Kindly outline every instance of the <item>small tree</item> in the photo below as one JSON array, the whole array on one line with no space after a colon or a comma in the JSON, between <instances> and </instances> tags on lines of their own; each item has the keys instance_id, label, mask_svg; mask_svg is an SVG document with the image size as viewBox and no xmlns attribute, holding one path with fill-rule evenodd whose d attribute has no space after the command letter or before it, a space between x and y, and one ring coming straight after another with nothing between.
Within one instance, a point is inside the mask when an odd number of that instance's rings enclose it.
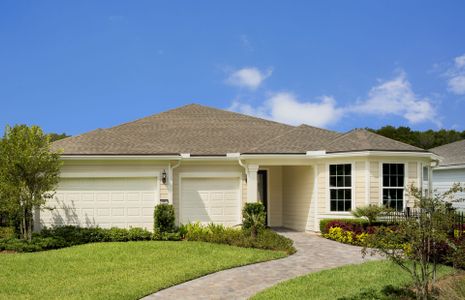
<instances>
[{"instance_id":1,"label":"small tree","mask_svg":"<svg viewBox=\"0 0 465 300\"><path fill-rule=\"evenodd\" d=\"M266 227L266 214L264 204L257 202L255 203L246 203L244 207L242 212L243 216L243 221L242 228L247 231L250 231L252 237L256 237L260 231Z\"/></svg>"},{"instance_id":2,"label":"small tree","mask_svg":"<svg viewBox=\"0 0 465 300\"><path fill-rule=\"evenodd\" d=\"M168 232L169 233L174 232L176 228L175 223L175 211L173 205L167 204L159 204L155 206L154 213L154 232L157 234Z\"/></svg>"},{"instance_id":3,"label":"small tree","mask_svg":"<svg viewBox=\"0 0 465 300\"><path fill-rule=\"evenodd\" d=\"M436 194L432 196L423 196L421 191L412 185L409 188L409 195L415 199L415 207L419 208L419 213L413 217L407 218L401 221L395 230L383 227L381 227L372 234L368 235L365 241L365 246L361 252L365 255L369 251L373 254L377 253L387 257L412 276L418 300L419 299L429 299L436 280L436 271L442 251L440 246L450 244L453 237L450 233L454 225L454 213L449 210L447 204L454 194L464 189L460 186L455 184L448 192L441 194ZM371 251L366 247L372 247Z\"/></svg>"},{"instance_id":4,"label":"small tree","mask_svg":"<svg viewBox=\"0 0 465 300\"><path fill-rule=\"evenodd\" d=\"M12 217L16 217L20 222L20 230L21 238L31 240L33 228L33 215L34 209L38 209L45 206L46 201L53 196L53 192L58 182L61 163L59 161L59 154L51 151L49 137L43 133L39 126L35 126L29 127L25 125L17 125L13 127L6 126L4 137L0 142L0 186L1 210L8 212Z\"/></svg>"},{"instance_id":5,"label":"small tree","mask_svg":"<svg viewBox=\"0 0 465 300\"><path fill-rule=\"evenodd\" d=\"M377 220L378 217L384 212L390 211L390 209L386 207L377 205L370 205L362 207L358 207L350 213L354 216L358 218L366 218L368 222L370 225Z\"/></svg>"}]
</instances>

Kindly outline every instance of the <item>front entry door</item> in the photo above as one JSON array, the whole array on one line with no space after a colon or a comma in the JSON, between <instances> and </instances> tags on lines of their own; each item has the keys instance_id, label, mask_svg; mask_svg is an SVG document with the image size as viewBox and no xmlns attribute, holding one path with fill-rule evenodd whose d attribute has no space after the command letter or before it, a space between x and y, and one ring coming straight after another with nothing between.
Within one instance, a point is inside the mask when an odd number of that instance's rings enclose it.
<instances>
[{"instance_id":1,"label":"front entry door","mask_svg":"<svg viewBox=\"0 0 465 300\"><path fill-rule=\"evenodd\" d=\"M267 171L265 170L259 170L257 174L258 192L258 201L262 203L264 205L266 214L266 220L265 224L269 225L268 224L268 178Z\"/></svg>"}]
</instances>

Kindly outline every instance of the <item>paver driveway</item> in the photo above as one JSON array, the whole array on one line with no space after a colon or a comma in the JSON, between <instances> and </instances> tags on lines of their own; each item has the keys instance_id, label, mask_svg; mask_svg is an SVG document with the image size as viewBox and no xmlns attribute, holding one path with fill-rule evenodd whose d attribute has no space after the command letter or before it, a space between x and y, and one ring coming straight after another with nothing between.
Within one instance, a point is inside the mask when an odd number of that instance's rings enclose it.
<instances>
[{"instance_id":1,"label":"paver driveway","mask_svg":"<svg viewBox=\"0 0 465 300\"><path fill-rule=\"evenodd\" d=\"M292 239L298 253L285 258L226 270L215 273L165 289L144 298L145 300L154 299L246 299L254 295L259 291L272 286L282 281L313 272L345 265L358 263L379 258L371 257L362 258L359 247L347 245L325 239L313 234L279 229L280 233Z\"/></svg>"}]
</instances>

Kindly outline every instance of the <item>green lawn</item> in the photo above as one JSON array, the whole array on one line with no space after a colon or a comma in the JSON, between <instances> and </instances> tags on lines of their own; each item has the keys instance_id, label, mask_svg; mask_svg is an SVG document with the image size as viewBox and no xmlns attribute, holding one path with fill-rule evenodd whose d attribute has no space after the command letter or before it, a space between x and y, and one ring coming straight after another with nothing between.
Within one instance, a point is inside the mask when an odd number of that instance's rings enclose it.
<instances>
[{"instance_id":1,"label":"green lawn","mask_svg":"<svg viewBox=\"0 0 465 300\"><path fill-rule=\"evenodd\" d=\"M389 285L396 287L402 287L410 283L408 274L399 267L388 261L375 261L365 263L358 265L352 265L314 273L286 281L268 289L267 289L253 297L254 300L261 299L336 299L344 297L351 297L370 290L381 291L382 288ZM441 266L439 270L440 276L454 272L452 268ZM362 297L358 299L363 299L367 297Z\"/></svg>"},{"instance_id":2,"label":"green lawn","mask_svg":"<svg viewBox=\"0 0 465 300\"><path fill-rule=\"evenodd\" d=\"M284 253L271 251L233 247L225 245L196 242L151 242L101 243L83 245L57 250L25 254L0 254L0 299L136 299L166 287L186 281L212 272L237 266L284 257Z\"/></svg>"}]
</instances>

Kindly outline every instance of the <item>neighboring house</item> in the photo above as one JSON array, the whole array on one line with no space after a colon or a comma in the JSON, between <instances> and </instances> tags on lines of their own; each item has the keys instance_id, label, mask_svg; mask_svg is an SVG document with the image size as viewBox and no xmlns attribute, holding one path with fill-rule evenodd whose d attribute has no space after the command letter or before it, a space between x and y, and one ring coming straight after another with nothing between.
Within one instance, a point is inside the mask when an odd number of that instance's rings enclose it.
<instances>
[{"instance_id":1,"label":"neighboring house","mask_svg":"<svg viewBox=\"0 0 465 300\"><path fill-rule=\"evenodd\" d=\"M360 129L353 130L343 134L306 125L296 127L228 111L192 104L110 128L97 130L54 142L53 149L61 149L64 163L55 198L49 205L57 208L51 211L43 210L40 217L41 224L46 226L66 224L108 227L141 227L152 228L154 206L161 202L174 204L178 223L196 222L212 222L233 226L241 223L241 210L245 202L263 201L267 210L267 222L269 226L281 226L301 231L318 231L320 218L350 217L350 210L358 206L384 203L401 210L410 205L406 190L407 184L421 185L421 169L439 158L430 152Z\"/></svg>"},{"instance_id":2,"label":"neighboring house","mask_svg":"<svg viewBox=\"0 0 465 300\"><path fill-rule=\"evenodd\" d=\"M461 140L456 142L430 149L430 151L444 158L440 162L438 166L433 169L433 189L439 192L445 192L449 190L454 183L461 183L465 185L465 140ZM465 211L465 202L462 201L454 203L454 206L459 208ZM455 195L459 198L465 198L465 193Z\"/></svg>"}]
</instances>

